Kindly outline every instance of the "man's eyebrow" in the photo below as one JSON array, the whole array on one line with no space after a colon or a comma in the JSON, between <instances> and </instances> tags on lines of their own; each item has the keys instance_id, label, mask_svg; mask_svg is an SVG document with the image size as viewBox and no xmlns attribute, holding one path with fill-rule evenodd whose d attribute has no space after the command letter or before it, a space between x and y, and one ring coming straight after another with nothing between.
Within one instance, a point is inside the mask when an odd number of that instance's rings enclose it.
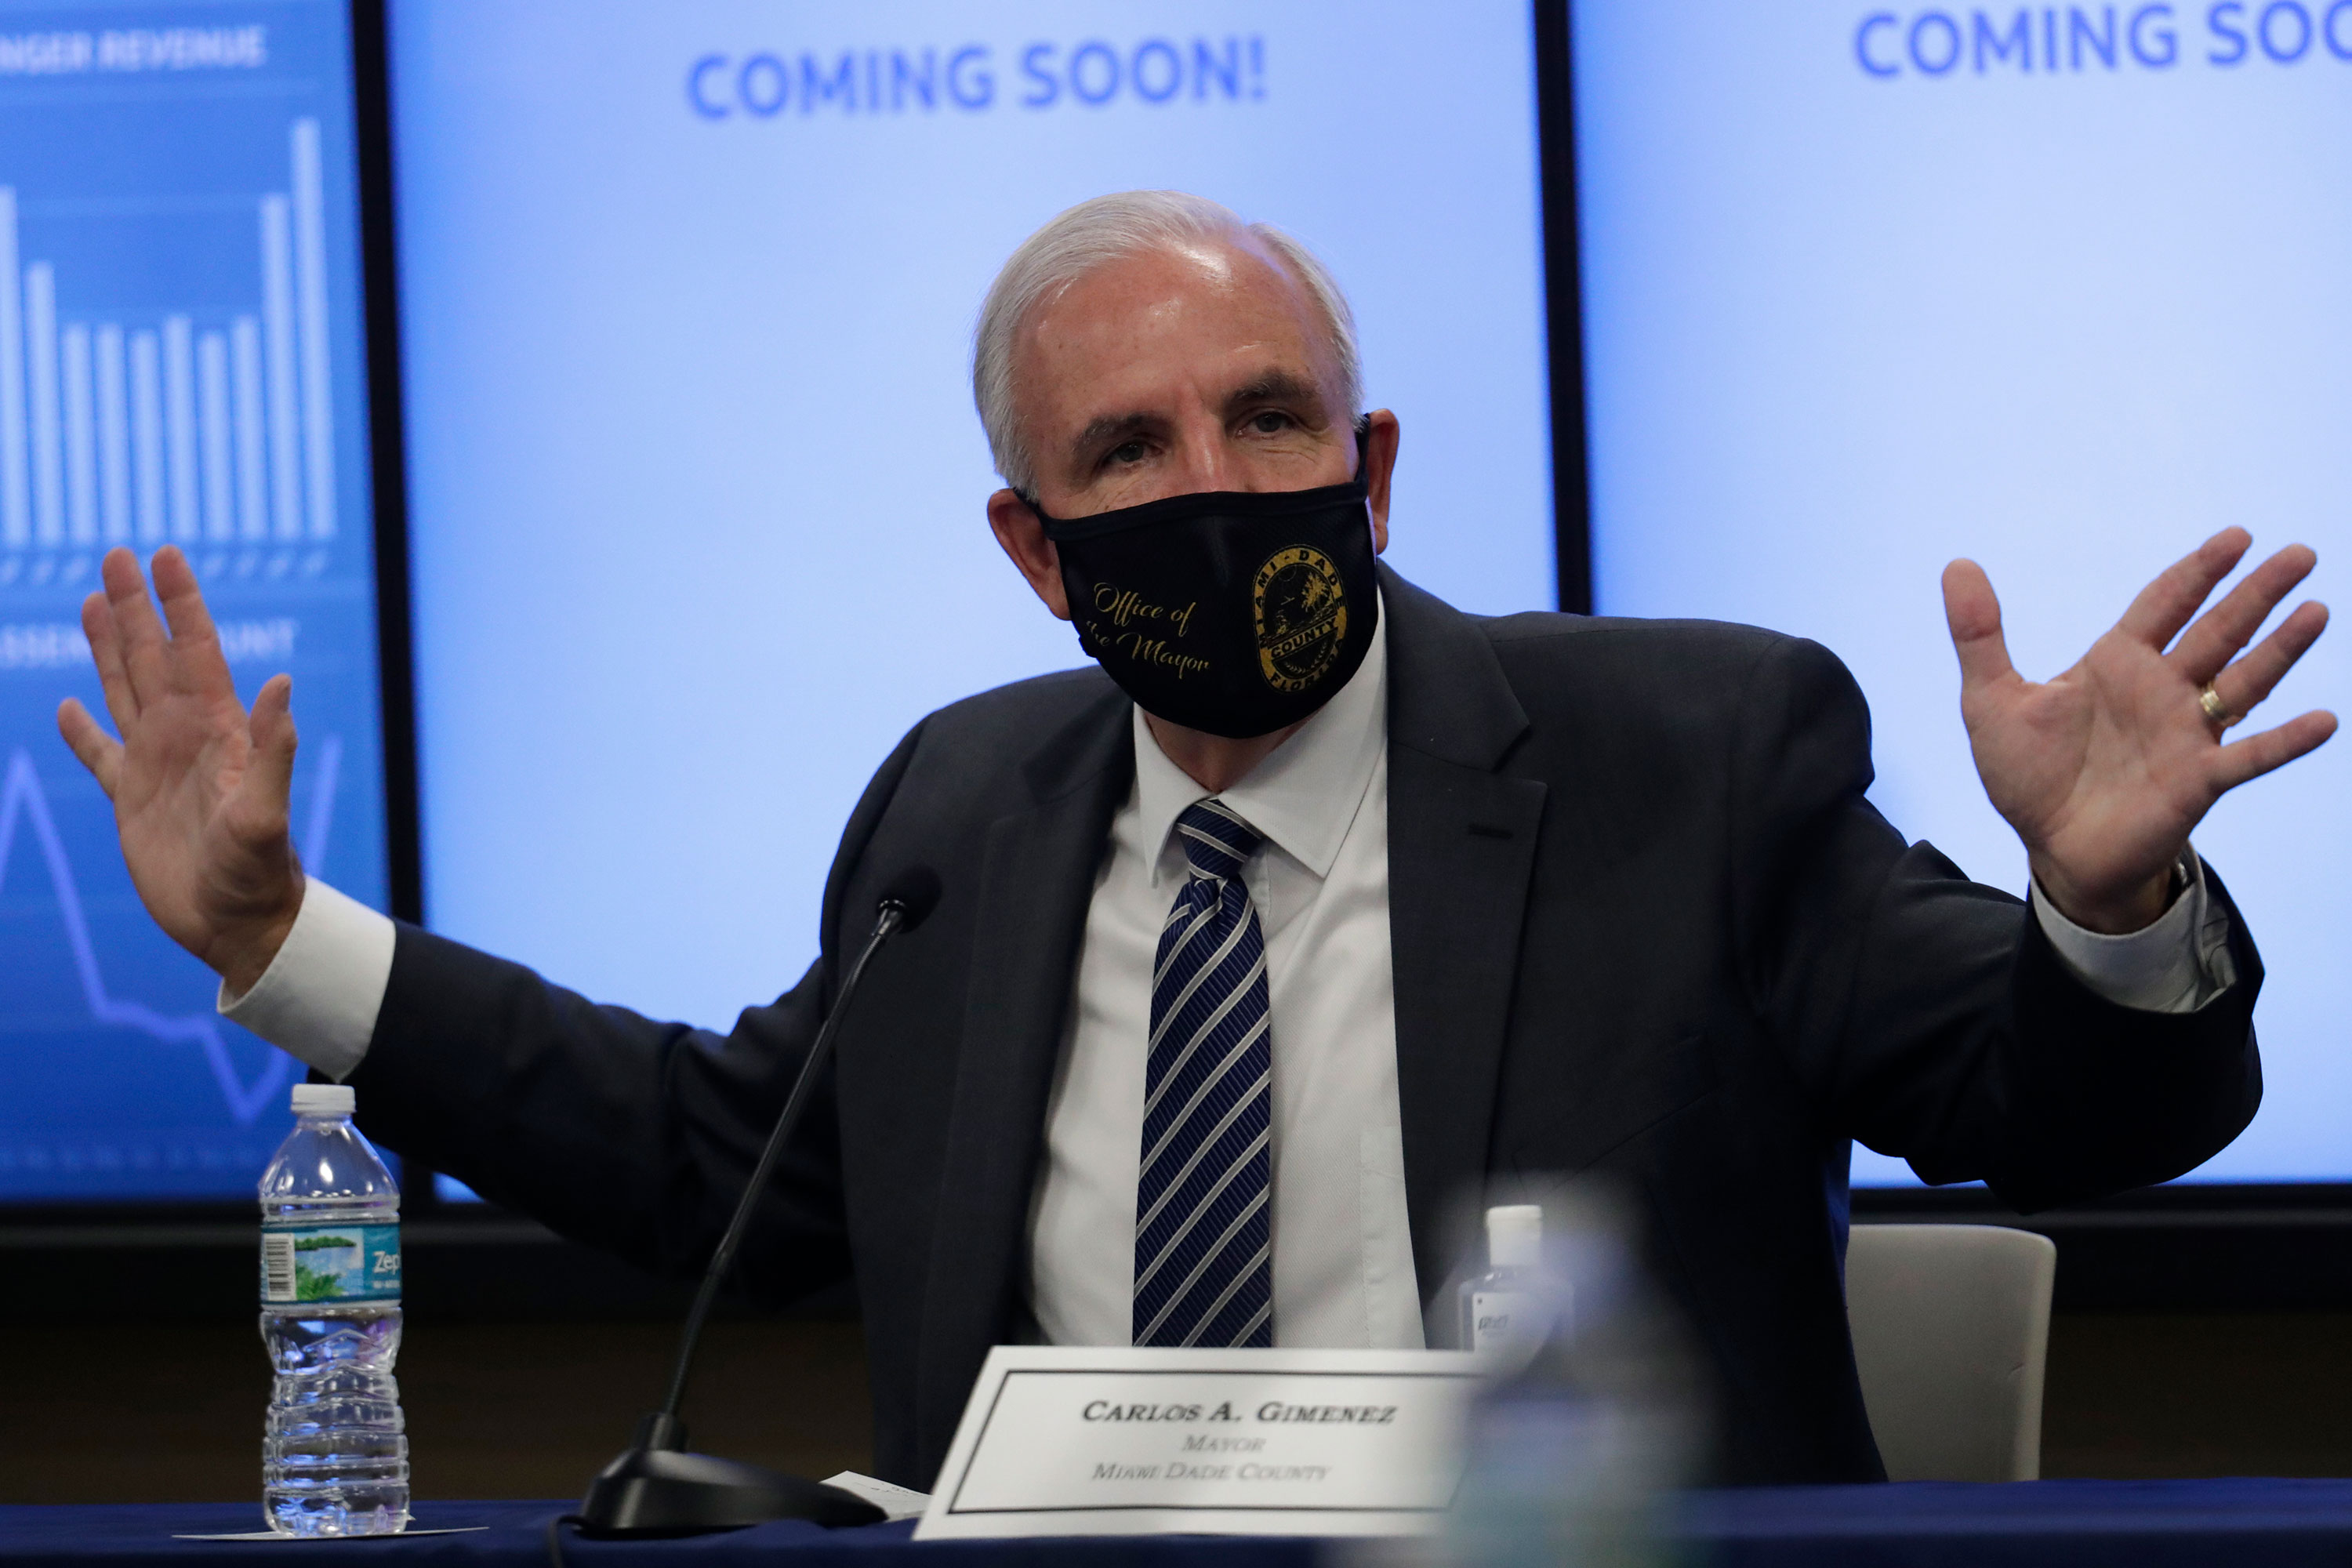
<instances>
[{"instance_id":1,"label":"man's eyebrow","mask_svg":"<svg viewBox=\"0 0 2352 1568\"><path fill-rule=\"evenodd\" d=\"M1153 416L1139 411L1122 415L1098 416L1082 428L1071 444L1072 456L1082 459L1088 453L1106 444L1118 445L1121 439L1149 429L1160 423Z\"/></svg>"},{"instance_id":2,"label":"man's eyebrow","mask_svg":"<svg viewBox=\"0 0 2352 1568\"><path fill-rule=\"evenodd\" d=\"M1230 412L1250 404L1264 403L1321 404L1321 390L1311 382L1286 370L1274 369L1263 373L1227 395L1224 405Z\"/></svg>"},{"instance_id":3,"label":"man's eyebrow","mask_svg":"<svg viewBox=\"0 0 2352 1568\"><path fill-rule=\"evenodd\" d=\"M1266 370L1227 395L1223 405L1229 414L1257 404L1286 404L1320 406L1323 394L1316 383L1284 369ZM1161 416L1139 411L1098 416L1087 424L1073 439L1069 447L1074 458L1082 460L1090 453L1163 426Z\"/></svg>"}]
</instances>

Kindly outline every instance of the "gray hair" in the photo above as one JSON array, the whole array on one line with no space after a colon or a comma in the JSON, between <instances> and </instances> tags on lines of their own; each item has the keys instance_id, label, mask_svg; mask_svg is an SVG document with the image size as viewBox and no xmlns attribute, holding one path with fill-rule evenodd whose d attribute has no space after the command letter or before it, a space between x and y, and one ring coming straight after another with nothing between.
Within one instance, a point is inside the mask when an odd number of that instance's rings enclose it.
<instances>
[{"instance_id":1,"label":"gray hair","mask_svg":"<svg viewBox=\"0 0 2352 1568\"><path fill-rule=\"evenodd\" d=\"M1360 412L1363 395L1361 365L1352 310L1332 273L1301 242L1268 224L1245 222L1227 207L1206 198L1175 191L1132 191L1097 197L1066 209L1030 236L1005 262L985 297L975 328L972 362L973 395L998 471L1013 489L1034 495L1036 469L1013 409L1013 353L1018 333L1034 310L1097 268L1131 255L1206 240L1253 240L1272 253L1308 291L1325 320L1349 417Z\"/></svg>"}]
</instances>

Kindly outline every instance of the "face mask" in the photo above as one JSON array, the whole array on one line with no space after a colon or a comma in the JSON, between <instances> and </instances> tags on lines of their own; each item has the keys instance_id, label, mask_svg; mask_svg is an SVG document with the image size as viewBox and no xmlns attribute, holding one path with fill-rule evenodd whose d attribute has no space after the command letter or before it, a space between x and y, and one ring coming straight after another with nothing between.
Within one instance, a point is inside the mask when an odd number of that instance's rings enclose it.
<instances>
[{"instance_id":1,"label":"face mask","mask_svg":"<svg viewBox=\"0 0 2352 1568\"><path fill-rule=\"evenodd\" d=\"M1342 485L1286 492L1208 492L1173 497L1074 520L1054 520L1028 500L1058 550L1062 576L1082 647L1148 712L1178 725L1231 738L1249 738L1281 730L1313 714L1353 676L1370 647L1379 618L1360 427L1357 478Z\"/></svg>"}]
</instances>

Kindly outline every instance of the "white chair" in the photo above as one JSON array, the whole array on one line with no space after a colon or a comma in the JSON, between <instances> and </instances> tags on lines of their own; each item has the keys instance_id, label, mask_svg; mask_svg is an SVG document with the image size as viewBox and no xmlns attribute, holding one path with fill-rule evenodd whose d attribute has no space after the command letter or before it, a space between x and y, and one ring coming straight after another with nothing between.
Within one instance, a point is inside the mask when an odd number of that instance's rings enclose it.
<instances>
[{"instance_id":1,"label":"white chair","mask_svg":"<svg viewBox=\"0 0 2352 1568\"><path fill-rule=\"evenodd\" d=\"M1866 1412L1891 1480L2004 1481L2039 1479L2044 1372L2057 1250L2047 1237L2018 1229L1990 1226L1862 1224L1850 1230L1846 1280L1849 1318Z\"/></svg>"}]
</instances>

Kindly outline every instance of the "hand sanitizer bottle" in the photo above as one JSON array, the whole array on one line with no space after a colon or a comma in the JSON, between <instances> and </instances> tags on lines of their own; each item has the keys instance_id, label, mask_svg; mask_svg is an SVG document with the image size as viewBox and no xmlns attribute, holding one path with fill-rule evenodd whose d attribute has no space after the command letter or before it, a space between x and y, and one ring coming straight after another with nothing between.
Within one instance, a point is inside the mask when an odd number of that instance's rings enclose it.
<instances>
[{"instance_id":1,"label":"hand sanitizer bottle","mask_svg":"<svg viewBox=\"0 0 2352 1568\"><path fill-rule=\"evenodd\" d=\"M1508 1325L1488 1324L1483 1332L1506 1331L1510 1344L1465 1422L1465 1467L1439 1559L1452 1568L1667 1568L1685 1560L1675 1545L1670 1511L1676 1490L1691 1479L1705 1434L1704 1392L1675 1311L1643 1279L1631 1212L1604 1189L1591 1186L1559 1193L1546 1205L1538 1266L1518 1265L1519 1279L1486 1290L1502 1268L1465 1289L1465 1305L1486 1296L1523 1295ZM1495 1220L1511 1210L1488 1211L1496 1265L1534 1246L1534 1218Z\"/></svg>"},{"instance_id":2,"label":"hand sanitizer bottle","mask_svg":"<svg viewBox=\"0 0 2352 1568\"><path fill-rule=\"evenodd\" d=\"M1459 1287L1462 1347L1475 1352L1529 1352L1547 1336L1552 1314L1566 1310L1567 1301L1554 1300L1560 1284L1542 1279L1543 1212L1539 1205L1495 1205L1485 1212L1489 1268Z\"/></svg>"}]
</instances>

